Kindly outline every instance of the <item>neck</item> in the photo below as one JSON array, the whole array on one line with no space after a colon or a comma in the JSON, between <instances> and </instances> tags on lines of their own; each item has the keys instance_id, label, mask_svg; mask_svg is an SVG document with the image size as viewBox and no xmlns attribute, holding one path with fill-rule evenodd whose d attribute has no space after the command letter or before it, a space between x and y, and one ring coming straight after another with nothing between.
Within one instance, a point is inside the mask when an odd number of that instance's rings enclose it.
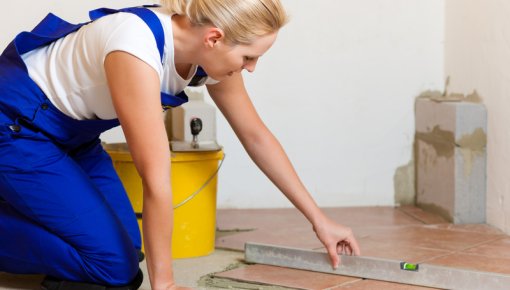
<instances>
[{"instance_id":1,"label":"neck","mask_svg":"<svg viewBox=\"0 0 510 290\"><path fill-rule=\"evenodd\" d=\"M172 18L173 35L174 45L174 60L176 64L198 64L198 59L200 47L200 27L196 27L192 26L189 20L186 16L178 15L174 15Z\"/></svg>"}]
</instances>

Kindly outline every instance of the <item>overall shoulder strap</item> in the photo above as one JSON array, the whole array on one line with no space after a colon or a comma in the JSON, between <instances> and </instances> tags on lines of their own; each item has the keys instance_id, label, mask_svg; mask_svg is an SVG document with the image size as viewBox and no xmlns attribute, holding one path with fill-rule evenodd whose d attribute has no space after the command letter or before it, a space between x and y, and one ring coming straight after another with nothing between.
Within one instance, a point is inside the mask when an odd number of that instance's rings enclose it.
<instances>
[{"instance_id":1,"label":"overall shoulder strap","mask_svg":"<svg viewBox=\"0 0 510 290\"><path fill-rule=\"evenodd\" d=\"M90 11L89 16L92 21L104 16L120 12L132 13L136 15L142 19L148 26L151 30L155 38L160 56L161 61L163 61L163 55L165 40L164 32L163 27L158 17L154 12L147 8L153 7L157 7L160 5L146 5L139 7L131 7L127 8L119 9L102 8Z\"/></svg>"},{"instance_id":2,"label":"overall shoulder strap","mask_svg":"<svg viewBox=\"0 0 510 290\"><path fill-rule=\"evenodd\" d=\"M28 71L23 61L21 55L40 47L48 44L66 35L79 29L79 28L86 23L75 24L71 24L51 13L50 13L30 32L25 31L18 34L14 39L7 47L4 51L1 56L2 61L6 61L23 70Z\"/></svg>"},{"instance_id":3,"label":"overall shoulder strap","mask_svg":"<svg viewBox=\"0 0 510 290\"><path fill-rule=\"evenodd\" d=\"M120 12L126 12L135 14L143 20L150 28L155 38L160 55L161 62L163 59L163 55L165 40L163 27L158 17L154 12L146 8L155 7L159 7L159 5L147 5L140 7L133 7L116 10L117 9L102 8L88 12L92 21L104 16ZM161 92L161 100L163 109L167 109L171 107L176 107L188 101L188 98L184 91L174 95ZM202 83L207 77L207 75L203 69L199 67L191 85L196 85Z\"/></svg>"}]
</instances>

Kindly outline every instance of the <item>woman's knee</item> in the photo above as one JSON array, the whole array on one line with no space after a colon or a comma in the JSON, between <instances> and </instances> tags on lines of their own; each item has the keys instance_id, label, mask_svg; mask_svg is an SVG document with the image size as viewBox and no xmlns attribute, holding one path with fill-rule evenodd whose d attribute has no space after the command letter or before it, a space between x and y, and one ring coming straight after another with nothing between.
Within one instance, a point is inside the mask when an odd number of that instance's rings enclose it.
<instances>
[{"instance_id":1,"label":"woman's knee","mask_svg":"<svg viewBox=\"0 0 510 290\"><path fill-rule=\"evenodd\" d=\"M136 249L132 248L131 250L127 251L119 249L104 251L83 258L87 265L87 270L88 274L93 280L92 282L100 284L117 286L129 284L135 277L139 269L138 255Z\"/></svg>"}]
</instances>

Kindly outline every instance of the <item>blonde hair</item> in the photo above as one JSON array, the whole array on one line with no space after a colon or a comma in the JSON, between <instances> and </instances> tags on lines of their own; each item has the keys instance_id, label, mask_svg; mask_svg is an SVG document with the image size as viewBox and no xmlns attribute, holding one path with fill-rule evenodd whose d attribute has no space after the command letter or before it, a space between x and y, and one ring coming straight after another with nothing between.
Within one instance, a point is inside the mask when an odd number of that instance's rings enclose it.
<instances>
[{"instance_id":1,"label":"blonde hair","mask_svg":"<svg viewBox=\"0 0 510 290\"><path fill-rule=\"evenodd\" d=\"M226 41L232 44L250 44L257 37L275 32L285 25L288 20L287 14L279 0L160 0L161 4L171 12L181 15L185 15L189 18L191 23L198 26L210 24L223 30L225 34Z\"/></svg>"}]
</instances>

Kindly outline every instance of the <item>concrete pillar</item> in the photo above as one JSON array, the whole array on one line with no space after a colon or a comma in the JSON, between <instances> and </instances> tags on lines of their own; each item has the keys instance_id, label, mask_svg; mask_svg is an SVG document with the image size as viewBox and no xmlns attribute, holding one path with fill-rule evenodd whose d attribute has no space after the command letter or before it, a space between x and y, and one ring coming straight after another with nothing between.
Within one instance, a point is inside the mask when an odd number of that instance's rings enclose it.
<instances>
[{"instance_id":1,"label":"concrete pillar","mask_svg":"<svg viewBox=\"0 0 510 290\"><path fill-rule=\"evenodd\" d=\"M436 101L419 97L416 102L416 132L415 136L416 192L417 205L423 209L437 213L454 223L484 223L486 219L486 148L487 116L485 107L481 104L462 101Z\"/></svg>"}]
</instances>

